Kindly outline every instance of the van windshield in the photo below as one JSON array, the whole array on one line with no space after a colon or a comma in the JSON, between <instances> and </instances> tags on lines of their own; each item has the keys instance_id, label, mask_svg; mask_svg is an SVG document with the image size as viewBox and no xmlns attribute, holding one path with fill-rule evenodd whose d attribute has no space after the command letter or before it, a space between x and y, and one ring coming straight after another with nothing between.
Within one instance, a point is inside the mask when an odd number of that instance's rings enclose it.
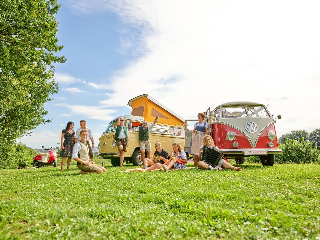
<instances>
[{"instance_id":1,"label":"van windshield","mask_svg":"<svg viewBox=\"0 0 320 240\"><path fill-rule=\"evenodd\" d=\"M220 110L222 113L222 118L242 118L246 117L263 118L267 118L271 116L263 105L254 106L238 105L240 106L225 107L221 107L216 109L215 112L216 117L219 118L221 117Z\"/></svg>"},{"instance_id":2,"label":"van windshield","mask_svg":"<svg viewBox=\"0 0 320 240\"><path fill-rule=\"evenodd\" d=\"M116 130L117 121L119 120L116 119L112 121L111 121L108 126L104 133L106 133L115 132Z\"/></svg>"}]
</instances>

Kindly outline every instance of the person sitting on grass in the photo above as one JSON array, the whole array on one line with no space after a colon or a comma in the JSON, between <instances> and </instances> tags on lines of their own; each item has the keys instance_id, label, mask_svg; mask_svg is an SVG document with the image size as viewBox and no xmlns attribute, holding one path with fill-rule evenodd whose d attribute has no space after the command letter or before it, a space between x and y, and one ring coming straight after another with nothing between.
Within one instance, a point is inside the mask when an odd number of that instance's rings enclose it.
<instances>
[{"instance_id":1,"label":"person sitting on grass","mask_svg":"<svg viewBox=\"0 0 320 240\"><path fill-rule=\"evenodd\" d=\"M86 173L103 173L105 170L105 168L94 163L92 150L90 146L89 141L87 141L88 136L88 132L86 129L82 129L80 133L80 141L79 141L74 145L73 150L72 157L76 162L77 160L77 167L81 170L80 172L81 174Z\"/></svg>"},{"instance_id":2,"label":"person sitting on grass","mask_svg":"<svg viewBox=\"0 0 320 240\"><path fill-rule=\"evenodd\" d=\"M198 166L198 168L203 169L213 170L214 169L221 169L219 170L226 169L230 169L238 171L242 171L241 167L236 167L232 165L226 161L222 158L218 161L217 165L216 165L207 159L205 155L203 155L203 152L205 148L209 148L214 149L217 151L219 151L219 149L215 146L212 138L210 135L206 135L203 139L203 144L200 148L199 154L198 156L194 158L194 165ZM201 157L204 156L204 159L201 160Z\"/></svg>"},{"instance_id":3,"label":"person sitting on grass","mask_svg":"<svg viewBox=\"0 0 320 240\"><path fill-rule=\"evenodd\" d=\"M162 146L160 142L156 142L155 144L155 148L156 150L152 159L146 158L147 163L148 167L152 166L157 163L164 164L169 159L168 154L168 152L162 148Z\"/></svg>"},{"instance_id":4,"label":"person sitting on grass","mask_svg":"<svg viewBox=\"0 0 320 240\"><path fill-rule=\"evenodd\" d=\"M178 169L186 169L187 158L186 154L182 149L181 151L181 146L177 143L176 142L172 144L173 150L171 157L168 161L164 164L167 170L173 169L177 170Z\"/></svg>"}]
</instances>

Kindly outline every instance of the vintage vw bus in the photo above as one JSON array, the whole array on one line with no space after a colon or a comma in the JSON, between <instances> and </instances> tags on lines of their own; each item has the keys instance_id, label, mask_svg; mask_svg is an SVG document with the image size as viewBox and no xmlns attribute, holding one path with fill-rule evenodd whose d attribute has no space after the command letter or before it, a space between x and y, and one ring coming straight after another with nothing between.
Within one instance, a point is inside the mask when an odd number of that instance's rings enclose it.
<instances>
[{"instance_id":1,"label":"vintage vw bus","mask_svg":"<svg viewBox=\"0 0 320 240\"><path fill-rule=\"evenodd\" d=\"M151 155L152 157L155 150L154 146L157 141L161 143L164 149L171 155L172 149L172 144L175 142L179 143L183 150L185 143L185 131L183 126L176 126L165 124L160 124L156 123L150 131L149 137L151 145ZM125 124L128 128L129 145L125 154L125 163L133 163L133 165L142 165L139 140L139 132L138 128L144 122L144 117L128 115L124 116L125 120ZM117 123L119 117L110 122L106 130L102 135L99 140L99 149L100 155L106 158L110 158L113 166L120 166L120 160L117 156L118 148L114 139L115 131ZM149 121L148 125L152 123Z\"/></svg>"},{"instance_id":2,"label":"vintage vw bus","mask_svg":"<svg viewBox=\"0 0 320 240\"><path fill-rule=\"evenodd\" d=\"M219 105L212 112L209 107L206 113L207 120L210 124L212 136L215 144L225 156L227 158L234 158L238 164L244 162L244 157L251 156L259 156L263 165L268 165L272 166L274 164L275 154L281 154L282 150L278 148L278 146L275 124L276 121L269 112L265 105L259 103L249 102L230 102ZM282 116L278 116L279 120Z\"/></svg>"}]
</instances>

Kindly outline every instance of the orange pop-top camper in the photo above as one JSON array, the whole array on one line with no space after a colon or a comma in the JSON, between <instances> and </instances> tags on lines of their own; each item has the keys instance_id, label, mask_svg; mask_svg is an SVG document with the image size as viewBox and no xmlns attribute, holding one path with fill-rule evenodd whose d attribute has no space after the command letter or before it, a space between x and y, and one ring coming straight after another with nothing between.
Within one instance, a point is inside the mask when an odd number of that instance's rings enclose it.
<instances>
[{"instance_id":1,"label":"orange pop-top camper","mask_svg":"<svg viewBox=\"0 0 320 240\"><path fill-rule=\"evenodd\" d=\"M131 115L136 116L140 116L144 117L144 120L148 122L153 122L156 116L159 116L159 123L171 125L179 125L184 126L185 123L183 118L178 115L163 105L147 94L143 94L136 97L130 100L129 99L128 105L133 108L132 109Z\"/></svg>"}]
</instances>

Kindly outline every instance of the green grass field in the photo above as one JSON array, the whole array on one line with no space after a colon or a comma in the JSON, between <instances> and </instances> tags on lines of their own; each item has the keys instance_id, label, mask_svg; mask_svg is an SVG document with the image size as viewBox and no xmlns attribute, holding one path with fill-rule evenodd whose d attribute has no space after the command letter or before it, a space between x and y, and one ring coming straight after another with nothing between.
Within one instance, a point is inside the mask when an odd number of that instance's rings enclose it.
<instances>
[{"instance_id":1,"label":"green grass field","mask_svg":"<svg viewBox=\"0 0 320 240\"><path fill-rule=\"evenodd\" d=\"M101 175L95 174L78 175L79 170L73 164L70 171L61 172L59 168L47 167L39 169L7 170L0 170L0 239L169 239L320 239L320 193L320 165L280 165L276 164L272 167L263 167L259 164L244 164L242 173L229 170L221 171L207 171L192 169L168 172L142 172L122 173L122 169L106 164L107 171ZM123 169L134 167L128 166Z\"/></svg>"}]
</instances>

